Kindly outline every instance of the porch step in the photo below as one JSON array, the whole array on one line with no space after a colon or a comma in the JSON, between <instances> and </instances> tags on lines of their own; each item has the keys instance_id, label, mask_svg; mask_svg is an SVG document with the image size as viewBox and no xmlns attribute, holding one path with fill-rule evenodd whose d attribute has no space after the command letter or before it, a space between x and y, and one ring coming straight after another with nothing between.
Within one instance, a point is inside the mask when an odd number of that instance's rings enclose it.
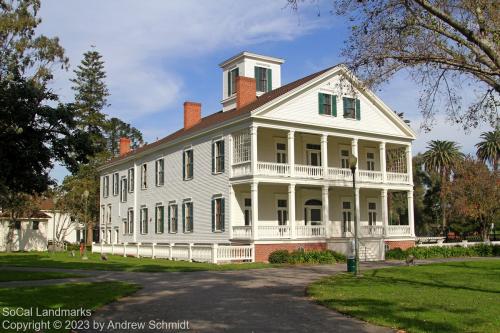
<instances>
[{"instance_id":1,"label":"porch step","mask_svg":"<svg viewBox=\"0 0 500 333\"><path fill-rule=\"evenodd\" d=\"M376 253L375 253L370 249L371 248L366 246L360 245L359 250L359 260L363 262L370 261L376 261L380 260Z\"/></svg>"}]
</instances>

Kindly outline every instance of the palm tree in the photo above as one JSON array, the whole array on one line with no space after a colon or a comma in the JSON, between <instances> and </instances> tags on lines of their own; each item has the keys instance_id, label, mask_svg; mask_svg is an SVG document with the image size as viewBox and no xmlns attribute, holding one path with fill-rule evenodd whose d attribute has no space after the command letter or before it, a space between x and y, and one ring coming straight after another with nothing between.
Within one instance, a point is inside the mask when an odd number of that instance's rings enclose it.
<instances>
[{"instance_id":1,"label":"palm tree","mask_svg":"<svg viewBox=\"0 0 500 333\"><path fill-rule=\"evenodd\" d=\"M423 155L423 159L426 171L431 172L435 172L440 176L441 190L440 192L442 221L443 231L446 226L446 198L448 185L451 172L456 163L463 158L463 154L460 150L460 146L456 142L443 140L432 140L428 143L427 150Z\"/></svg>"},{"instance_id":2,"label":"palm tree","mask_svg":"<svg viewBox=\"0 0 500 333\"><path fill-rule=\"evenodd\" d=\"M493 167L493 169L496 173L498 171L498 167L500 155L500 131L498 127L495 130L487 132L481 134L482 141L476 144L477 151L476 154L478 158L484 162L489 162Z\"/></svg>"}]
</instances>

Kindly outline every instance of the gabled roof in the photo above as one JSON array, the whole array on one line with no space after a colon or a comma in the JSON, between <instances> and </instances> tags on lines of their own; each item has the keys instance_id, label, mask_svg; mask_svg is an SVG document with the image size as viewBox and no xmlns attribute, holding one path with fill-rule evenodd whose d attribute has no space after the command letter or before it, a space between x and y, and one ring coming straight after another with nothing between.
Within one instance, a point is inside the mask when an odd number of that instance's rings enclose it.
<instances>
[{"instance_id":1,"label":"gabled roof","mask_svg":"<svg viewBox=\"0 0 500 333\"><path fill-rule=\"evenodd\" d=\"M249 116L252 111L297 88L306 83L327 72L337 66L333 66L320 71L287 84L264 94L259 97L253 102L239 109L234 109L224 112L220 111L202 118L199 123L187 129L183 128L161 139L133 150L126 154L112 159L101 167L98 169L102 169L109 165L139 154L178 139L189 136L208 128L225 123L225 122L239 117L240 116Z\"/></svg>"},{"instance_id":2,"label":"gabled roof","mask_svg":"<svg viewBox=\"0 0 500 333\"><path fill-rule=\"evenodd\" d=\"M16 218L18 219L50 219L50 216L41 211L32 211L34 212L26 213L28 212L24 212L19 216ZM2 212L4 213L0 213L0 220L4 220L9 219L10 221L11 216L9 212Z\"/></svg>"}]
</instances>

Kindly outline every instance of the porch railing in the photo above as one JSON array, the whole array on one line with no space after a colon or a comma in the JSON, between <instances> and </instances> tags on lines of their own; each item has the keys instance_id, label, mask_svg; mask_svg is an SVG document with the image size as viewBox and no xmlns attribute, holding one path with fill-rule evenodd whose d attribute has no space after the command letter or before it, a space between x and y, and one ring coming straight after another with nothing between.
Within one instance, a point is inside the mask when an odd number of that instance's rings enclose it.
<instances>
[{"instance_id":1,"label":"porch railing","mask_svg":"<svg viewBox=\"0 0 500 333\"><path fill-rule=\"evenodd\" d=\"M360 226L360 232L362 236L377 236L375 237L383 236L384 227L382 226L366 225L362 225L364 226Z\"/></svg>"},{"instance_id":2,"label":"porch railing","mask_svg":"<svg viewBox=\"0 0 500 333\"><path fill-rule=\"evenodd\" d=\"M311 178L322 178L323 176L323 167L319 166L302 165L298 164L300 165L295 165L295 172L296 176L300 177Z\"/></svg>"},{"instance_id":3,"label":"porch railing","mask_svg":"<svg viewBox=\"0 0 500 333\"><path fill-rule=\"evenodd\" d=\"M287 238L291 238L291 230L290 226L258 226L258 237L264 239L270 239Z\"/></svg>"},{"instance_id":4,"label":"porch railing","mask_svg":"<svg viewBox=\"0 0 500 333\"><path fill-rule=\"evenodd\" d=\"M236 177L243 176L251 174L251 163L249 162L243 162L245 163L234 164L232 167L233 177Z\"/></svg>"},{"instance_id":5,"label":"porch railing","mask_svg":"<svg viewBox=\"0 0 500 333\"><path fill-rule=\"evenodd\" d=\"M266 175L277 176L275 175L285 176L289 175L289 164L280 163L264 162L257 162L257 172L262 175Z\"/></svg>"},{"instance_id":6,"label":"porch railing","mask_svg":"<svg viewBox=\"0 0 500 333\"><path fill-rule=\"evenodd\" d=\"M401 173L387 172L386 174L386 178L388 183L409 183L409 175L406 173Z\"/></svg>"},{"instance_id":7,"label":"porch railing","mask_svg":"<svg viewBox=\"0 0 500 333\"><path fill-rule=\"evenodd\" d=\"M382 172L378 171L364 170L358 170L358 176L360 181L375 182L382 182L383 180L383 176Z\"/></svg>"},{"instance_id":8,"label":"porch railing","mask_svg":"<svg viewBox=\"0 0 500 333\"><path fill-rule=\"evenodd\" d=\"M328 169L328 173L327 177L328 179L337 180L352 180L352 174L350 169L341 168L329 167Z\"/></svg>"},{"instance_id":9,"label":"porch railing","mask_svg":"<svg viewBox=\"0 0 500 333\"><path fill-rule=\"evenodd\" d=\"M233 226L233 238L238 239L250 239L252 236L252 231L251 226Z\"/></svg>"},{"instance_id":10,"label":"porch railing","mask_svg":"<svg viewBox=\"0 0 500 333\"><path fill-rule=\"evenodd\" d=\"M409 225L388 225L387 228L386 232L387 236L410 236L411 234L411 230Z\"/></svg>"},{"instance_id":11,"label":"porch railing","mask_svg":"<svg viewBox=\"0 0 500 333\"><path fill-rule=\"evenodd\" d=\"M306 238L325 237L326 233L325 226L321 225L309 225L305 226L296 226L296 237L299 238Z\"/></svg>"}]
</instances>

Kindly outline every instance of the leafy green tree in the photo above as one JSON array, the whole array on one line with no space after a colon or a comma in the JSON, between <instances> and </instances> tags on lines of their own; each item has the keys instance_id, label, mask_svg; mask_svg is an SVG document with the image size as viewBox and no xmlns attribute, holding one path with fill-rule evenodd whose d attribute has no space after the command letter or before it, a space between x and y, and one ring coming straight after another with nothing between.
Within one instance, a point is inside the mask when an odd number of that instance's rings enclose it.
<instances>
[{"instance_id":1,"label":"leafy green tree","mask_svg":"<svg viewBox=\"0 0 500 333\"><path fill-rule=\"evenodd\" d=\"M133 127L129 124L124 122L118 118L113 117L108 120L106 126L106 134L107 147L112 156L115 157L119 155L119 139L123 137L128 137L131 141L131 148L134 149L140 146L143 142L143 137L141 132L137 128Z\"/></svg>"},{"instance_id":2,"label":"leafy green tree","mask_svg":"<svg viewBox=\"0 0 500 333\"><path fill-rule=\"evenodd\" d=\"M498 171L498 167L500 156L500 131L497 126L495 130L487 132L481 134L482 141L476 144L477 151L476 155L481 161L489 163L492 165L494 172Z\"/></svg>"},{"instance_id":3,"label":"leafy green tree","mask_svg":"<svg viewBox=\"0 0 500 333\"><path fill-rule=\"evenodd\" d=\"M450 178L453 168L463 157L458 144L451 141L431 140L427 146L427 150L423 155L423 160L426 171L431 172L436 172L439 176L440 186L441 216L443 230L447 225L446 221L447 215L447 197Z\"/></svg>"},{"instance_id":4,"label":"leafy green tree","mask_svg":"<svg viewBox=\"0 0 500 333\"><path fill-rule=\"evenodd\" d=\"M107 99L109 92L105 82L106 74L104 68L104 63L99 52L94 49L84 53L84 57L81 63L75 71L75 78L70 79L73 84L72 88L75 92L75 103L77 110L79 127L91 135L92 140L97 150L102 151L106 149L106 143L104 135L106 124L106 116L102 110L109 105Z\"/></svg>"},{"instance_id":5,"label":"leafy green tree","mask_svg":"<svg viewBox=\"0 0 500 333\"><path fill-rule=\"evenodd\" d=\"M11 77L17 75L40 82L46 82L52 78L52 70L54 65L59 65L63 68L67 68L69 62L57 37L50 38L46 36L36 34L36 30L42 21L38 16L40 8L40 0L0 0L0 77Z\"/></svg>"}]
</instances>

